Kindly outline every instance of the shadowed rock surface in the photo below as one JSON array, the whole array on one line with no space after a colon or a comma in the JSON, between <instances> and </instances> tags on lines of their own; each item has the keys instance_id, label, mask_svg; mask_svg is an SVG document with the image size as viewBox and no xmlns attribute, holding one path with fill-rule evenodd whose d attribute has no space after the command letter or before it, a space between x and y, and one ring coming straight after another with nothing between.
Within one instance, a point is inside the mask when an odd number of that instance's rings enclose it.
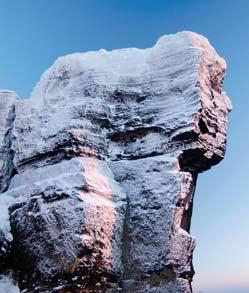
<instances>
[{"instance_id":1,"label":"shadowed rock surface","mask_svg":"<svg viewBox=\"0 0 249 293\"><path fill-rule=\"evenodd\" d=\"M20 100L13 92L0 91L0 194L1 213L0 218L0 252L2 277L0 287L9 284L10 292L28 292L191 292L191 282L193 275L192 255L195 245L195 238L189 234L196 181L199 173L220 162L224 156L226 145L227 114L231 109L231 102L222 89L226 66L225 61L219 57L206 38L191 32L183 32L161 37L153 48L145 49L126 49L72 54L58 59L43 75L33 91L29 100Z\"/></svg>"}]
</instances>

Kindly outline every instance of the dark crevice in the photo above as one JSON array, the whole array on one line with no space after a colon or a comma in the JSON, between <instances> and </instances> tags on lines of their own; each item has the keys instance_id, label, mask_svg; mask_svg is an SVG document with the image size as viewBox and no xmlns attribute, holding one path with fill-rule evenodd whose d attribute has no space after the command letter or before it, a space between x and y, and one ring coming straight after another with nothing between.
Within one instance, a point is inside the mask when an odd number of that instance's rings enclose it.
<instances>
[{"instance_id":1,"label":"dark crevice","mask_svg":"<svg viewBox=\"0 0 249 293\"><path fill-rule=\"evenodd\" d=\"M201 133L204 134L208 133L209 131L209 130L205 122L202 118L200 118L199 122L199 126L198 124Z\"/></svg>"},{"instance_id":2,"label":"dark crevice","mask_svg":"<svg viewBox=\"0 0 249 293\"><path fill-rule=\"evenodd\" d=\"M129 130L127 130L123 132L119 131L110 133L106 137L112 141L116 142L120 141L125 142L129 142L136 141L136 139L141 138L145 136L150 133L165 133L165 131L162 127L156 126L151 126L147 127L139 127L135 129Z\"/></svg>"},{"instance_id":3,"label":"dark crevice","mask_svg":"<svg viewBox=\"0 0 249 293\"><path fill-rule=\"evenodd\" d=\"M139 103L144 101L149 95L147 94L141 94L133 92L128 92L121 90L115 90L111 96L111 99L115 101L116 102L120 102L125 104L126 102L130 103L128 102L134 101Z\"/></svg>"},{"instance_id":4,"label":"dark crevice","mask_svg":"<svg viewBox=\"0 0 249 293\"><path fill-rule=\"evenodd\" d=\"M193 182L190 192L189 190L190 196L190 200L188 208L184 210L182 217L180 226L181 228L189 233L190 233L191 221L193 209L193 203L196 186L197 179L198 175L197 173L194 173L192 174Z\"/></svg>"},{"instance_id":5,"label":"dark crevice","mask_svg":"<svg viewBox=\"0 0 249 293\"><path fill-rule=\"evenodd\" d=\"M197 172L201 172L211 168L212 165L210 161L204 155L202 150L198 149L187 149L189 150L184 150L182 154L180 155L179 159L180 169L183 171L187 171L193 173Z\"/></svg>"},{"instance_id":6,"label":"dark crevice","mask_svg":"<svg viewBox=\"0 0 249 293\"><path fill-rule=\"evenodd\" d=\"M129 275L128 270L128 263L130 246L129 231L130 212L130 202L128 197L127 199L125 215L125 219L122 240L122 255L123 273L123 277L125 278L129 278L128 275Z\"/></svg>"},{"instance_id":7,"label":"dark crevice","mask_svg":"<svg viewBox=\"0 0 249 293\"><path fill-rule=\"evenodd\" d=\"M184 132L172 137L172 141L182 141L180 142L188 141L197 140L198 138L198 133L197 133L194 131L187 131L189 132Z\"/></svg>"}]
</instances>

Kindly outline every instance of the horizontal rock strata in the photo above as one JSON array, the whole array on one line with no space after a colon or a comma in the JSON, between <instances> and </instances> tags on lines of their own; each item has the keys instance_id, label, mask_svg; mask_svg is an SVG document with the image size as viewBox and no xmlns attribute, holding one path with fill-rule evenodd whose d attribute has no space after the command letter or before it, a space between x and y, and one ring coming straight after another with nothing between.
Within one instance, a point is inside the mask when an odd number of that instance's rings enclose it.
<instances>
[{"instance_id":1,"label":"horizontal rock strata","mask_svg":"<svg viewBox=\"0 0 249 293\"><path fill-rule=\"evenodd\" d=\"M230 100L221 89L226 67L224 60L219 57L206 38L191 32L183 32L160 38L153 48L145 49L131 49L78 53L59 58L43 75L28 100L19 100L13 92L0 91L0 175L1 203L0 243L1 271L4 284L9 282L14 290L18 287L24 292L190 292L193 273L192 256L195 245L195 238L189 234L196 181L199 173L220 162L224 156L226 145L227 114L231 109Z\"/></svg>"}]
</instances>

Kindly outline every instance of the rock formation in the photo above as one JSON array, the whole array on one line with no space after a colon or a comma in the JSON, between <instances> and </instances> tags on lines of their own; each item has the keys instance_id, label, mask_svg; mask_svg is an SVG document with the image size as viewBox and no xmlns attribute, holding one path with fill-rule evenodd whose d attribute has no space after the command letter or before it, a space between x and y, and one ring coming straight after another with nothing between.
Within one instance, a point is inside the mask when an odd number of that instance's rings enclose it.
<instances>
[{"instance_id":1,"label":"rock formation","mask_svg":"<svg viewBox=\"0 0 249 293\"><path fill-rule=\"evenodd\" d=\"M183 32L161 37L153 48L145 49L126 49L72 54L58 59L43 75L28 100L21 100L12 92L0 91L0 188L1 192L0 241L1 273L0 288L8 283L14 292L48 292L191 292L191 282L193 274L192 255L196 239L189 234L194 192L198 173L206 170L220 161L224 155L226 144L227 115L231 108L230 100L221 89L226 67L224 60L219 57L206 38L191 32Z\"/></svg>"}]
</instances>

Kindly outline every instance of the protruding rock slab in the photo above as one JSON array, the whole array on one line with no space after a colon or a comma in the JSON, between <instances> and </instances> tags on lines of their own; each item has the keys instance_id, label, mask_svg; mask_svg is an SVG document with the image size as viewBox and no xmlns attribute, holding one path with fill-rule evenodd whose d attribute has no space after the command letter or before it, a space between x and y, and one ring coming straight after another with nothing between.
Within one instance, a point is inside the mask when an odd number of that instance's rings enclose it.
<instances>
[{"instance_id":1,"label":"protruding rock slab","mask_svg":"<svg viewBox=\"0 0 249 293\"><path fill-rule=\"evenodd\" d=\"M12 269L21 289L32 292L191 292L191 281L193 276L192 255L196 240L189 234L195 186L198 173L207 170L223 158L226 145L227 114L231 109L230 100L221 89L226 67L225 61L219 57L206 38L190 32L183 32L178 34L161 37L153 48L145 49L127 49L73 54L58 59L52 67L45 72L33 91L30 100L17 100L13 94L0 92L0 110L3 114L0 121L1 151L2 167L0 177L1 197L9 200L5 210L10 206L6 217L5 234L9 232L9 216L12 232L8 243L0 238L0 243L5 250L2 272ZM13 236L12 249L10 244Z\"/></svg>"}]
</instances>

